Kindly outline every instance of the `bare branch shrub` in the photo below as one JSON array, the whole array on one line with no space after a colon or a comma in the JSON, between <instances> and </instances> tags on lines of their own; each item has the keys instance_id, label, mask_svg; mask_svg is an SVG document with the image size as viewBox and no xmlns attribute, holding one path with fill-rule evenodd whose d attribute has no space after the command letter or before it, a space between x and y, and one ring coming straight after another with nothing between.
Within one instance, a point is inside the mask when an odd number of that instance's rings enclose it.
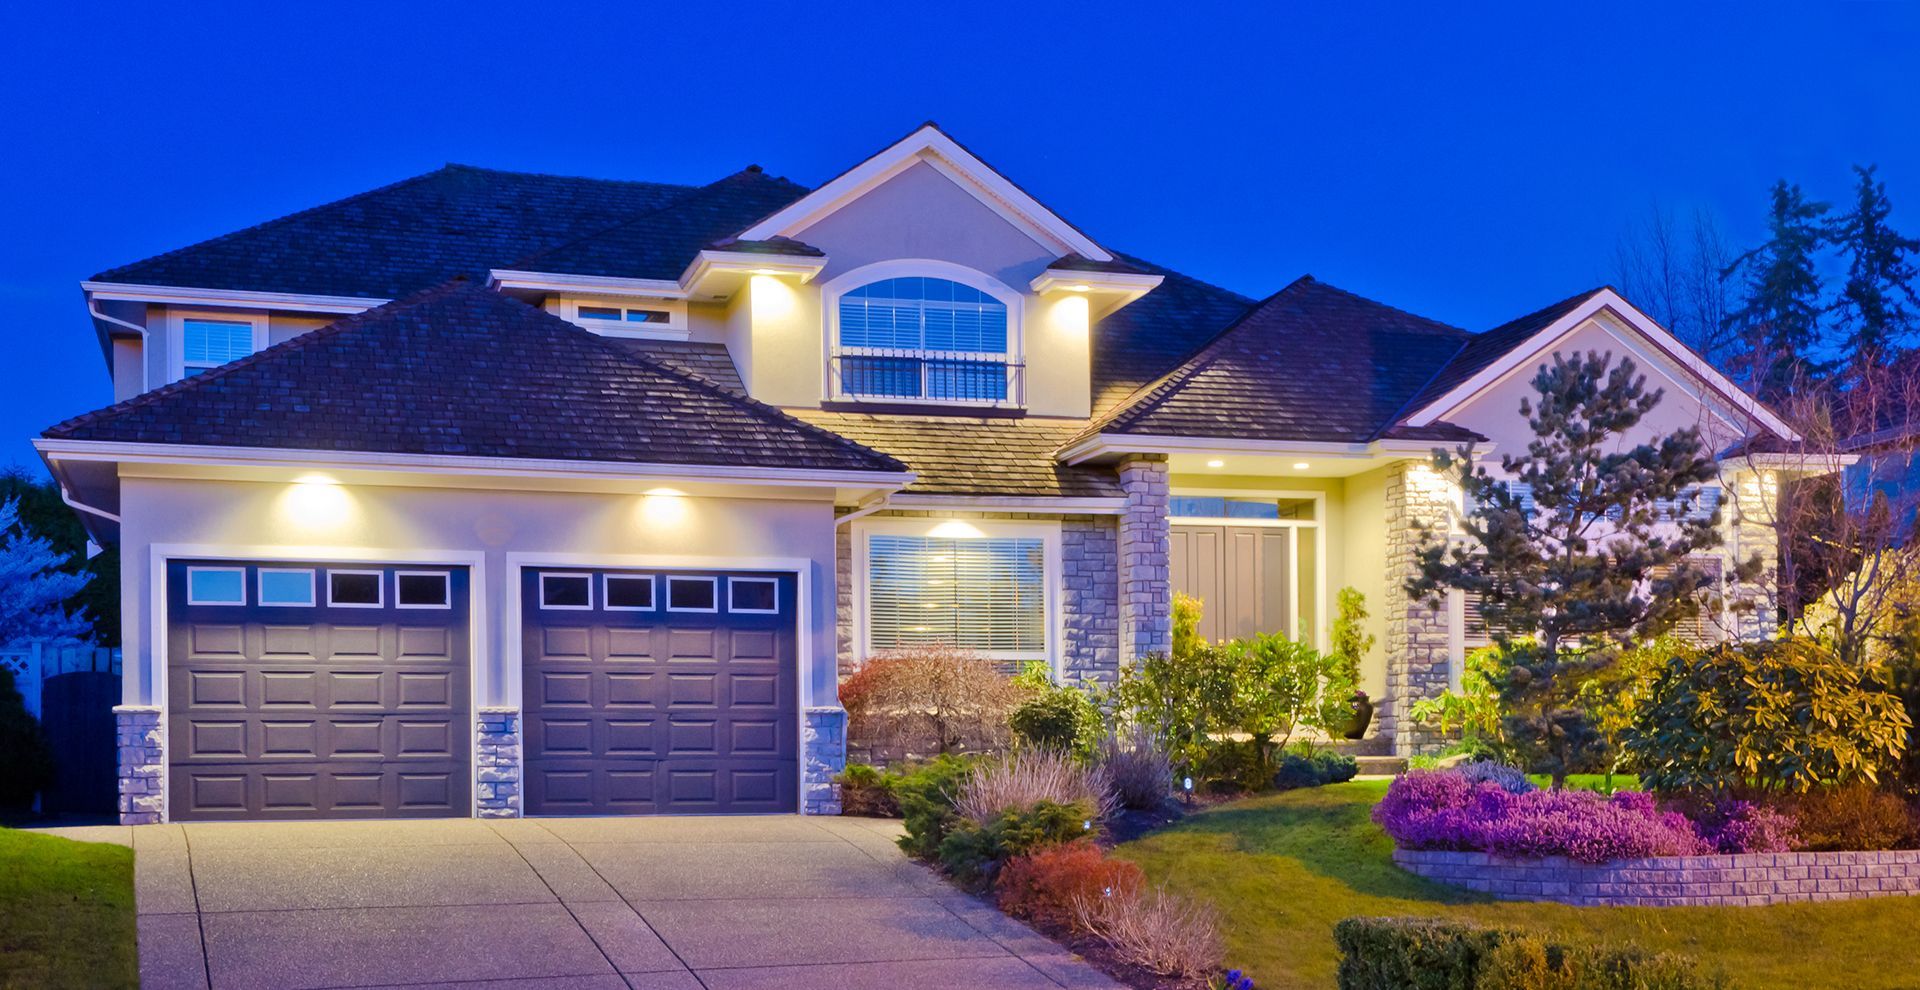
<instances>
[{"instance_id":1,"label":"bare branch shrub","mask_svg":"<svg viewBox=\"0 0 1920 990\"><path fill-rule=\"evenodd\" d=\"M849 714L849 736L872 744L905 750L908 755L925 756L958 752L981 752L1003 750L1011 741L1006 717L1026 696L1026 692L979 653L941 645L889 651L869 658L860 670L840 684L840 697Z\"/></svg>"},{"instance_id":2,"label":"bare branch shrub","mask_svg":"<svg viewBox=\"0 0 1920 990\"><path fill-rule=\"evenodd\" d=\"M1103 739L1095 754L1095 765L1105 772L1121 804L1130 809L1156 809L1169 798L1173 787L1173 772L1168 755L1151 732L1142 727L1136 727L1130 732L1120 732Z\"/></svg>"},{"instance_id":3,"label":"bare branch shrub","mask_svg":"<svg viewBox=\"0 0 1920 990\"><path fill-rule=\"evenodd\" d=\"M1107 943L1124 959L1160 975L1188 978L1204 977L1221 969L1225 952L1218 913L1211 905L1178 895L1162 887L1111 890L1098 896L1079 896L1075 902L1075 914L1079 925Z\"/></svg>"},{"instance_id":4,"label":"bare branch shrub","mask_svg":"<svg viewBox=\"0 0 1920 990\"><path fill-rule=\"evenodd\" d=\"M1065 805L1083 801L1093 808L1095 820L1109 820L1118 809L1118 799L1104 769L1080 765L1067 753L1044 748L1024 748L1001 759L982 762L971 770L961 783L955 806L960 815L984 826L992 823L1008 810L1027 809L1042 801Z\"/></svg>"}]
</instances>

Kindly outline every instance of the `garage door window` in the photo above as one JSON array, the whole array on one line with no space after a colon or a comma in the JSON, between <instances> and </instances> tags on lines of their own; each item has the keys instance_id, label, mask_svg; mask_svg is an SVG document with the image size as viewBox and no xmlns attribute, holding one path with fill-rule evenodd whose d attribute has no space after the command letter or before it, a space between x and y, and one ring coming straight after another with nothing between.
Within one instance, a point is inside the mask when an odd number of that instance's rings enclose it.
<instances>
[{"instance_id":1,"label":"garage door window","mask_svg":"<svg viewBox=\"0 0 1920 990\"><path fill-rule=\"evenodd\" d=\"M654 599L655 580L652 575L610 575L605 576L604 599L606 609L616 611L650 611L655 608Z\"/></svg>"},{"instance_id":2,"label":"garage door window","mask_svg":"<svg viewBox=\"0 0 1920 990\"><path fill-rule=\"evenodd\" d=\"M193 605L242 605L246 603L244 568L209 568L195 567L188 570L187 578L188 590L188 604Z\"/></svg>"},{"instance_id":3,"label":"garage door window","mask_svg":"<svg viewBox=\"0 0 1920 990\"><path fill-rule=\"evenodd\" d=\"M991 536L958 539L873 533L867 542L866 589L868 647L874 651L939 644L979 651L1006 662L1043 659L1047 656L1046 541L1039 537Z\"/></svg>"},{"instance_id":4,"label":"garage door window","mask_svg":"<svg viewBox=\"0 0 1920 990\"><path fill-rule=\"evenodd\" d=\"M396 573L397 606L406 609L442 609L451 607L449 585L449 575L445 572L414 572L402 571Z\"/></svg>"},{"instance_id":5,"label":"garage door window","mask_svg":"<svg viewBox=\"0 0 1920 990\"><path fill-rule=\"evenodd\" d=\"M329 605L335 607L362 608L377 608L384 605L382 571L351 571L335 570L328 573L329 593Z\"/></svg>"},{"instance_id":6,"label":"garage door window","mask_svg":"<svg viewBox=\"0 0 1920 990\"><path fill-rule=\"evenodd\" d=\"M668 578L668 611L717 613L717 579L709 577L684 577L674 576Z\"/></svg>"},{"instance_id":7,"label":"garage door window","mask_svg":"<svg viewBox=\"0 0 1920 990\"><path fill-rule=\"evenodd\" d=\"M777 580L772 578L737 578L729 578L729 611L736 613L757 614L774 614L778 613Z\"/></svg>"},{"instance_id":8,"label":"garage door window","mask_svg":"<svg viewBox=\"0 0 1920 990\"><path fill-rule=\"evenodd\" d=\"M262 605L289 607L310 607L316 604L315 572L310 569L293 569L261 568L258 573L259 600Z\"/></svg>"},{"instance_id":9,"label":"garage door window","mask_svg":"<svg viewBox=\"0 0 1920 990\"><path fill-rule=\"evenodd\" d=\"M540 596L541 608L553 610L586 610L591 608L591 576L586 574L545 573L540 576Z\"/></svg>"}]
</instances>

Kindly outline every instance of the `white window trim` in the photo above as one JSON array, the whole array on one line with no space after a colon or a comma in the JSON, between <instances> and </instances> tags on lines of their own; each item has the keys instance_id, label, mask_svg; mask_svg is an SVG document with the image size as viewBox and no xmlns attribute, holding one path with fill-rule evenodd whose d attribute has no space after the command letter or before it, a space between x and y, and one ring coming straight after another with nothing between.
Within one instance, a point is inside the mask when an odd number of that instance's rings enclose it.
<instances>
[{"instance_id":1,"label":"white window trim","mask_svg":"<svg viewBox=\"0 0 1920 990\"><path fill-rule=\"evenodd\" d=\"M318 603L317 580L317 571L313 568L260 567L256 574L256 600L260 606L282 608L316 607ZM304 574L307 579L307 599L303 602L274 602L267 599L265 588L265 576L270 573L279 574Z\"/></svg>"},{"instance_id":2,"label":"white window trim","mask_svg":"<svg viewBox=\"0 0 1920 990\"><path fill-rule=\"evenodd\" d=\"M665 610L674 613L688 613L711 614L718 613L721 601L718 576L678 575L668 574L665 583ZM708 583L712 590L713 607L703 608L680 607L672 604L672 592L675 582L703 582Z\"/></svg>"},{"instance_id":3,"label":"white window trim","mask_svg":"<svg viewBox=\"0 0 1920 990\"><path fill-rule=\"evenodd\" d=\"M822 393L830 401L881 404L1015 408L1025 408L1024 337L1023 319L1027 296L983 272L950 262L931 259L900 259L873 263L850 270L824 283L820 288L824 316ZM839 315L841 298L847 293L877 281L903 277L927 277L950 281L982 291L1007 307L1007 350L1004 355L967 352L925 352L958 360L998 360L1004 358L1010 369L1021 369L1010 373L1006 400L972 400L941 398L864 395L845 392L834 379L835 358L845 354L861 354L869 348L842 349L839 344Z\"/></svg>"},{"instance_id":4,"label":"white window trim","mask_svg":"<svg viewBox=\"0 0 1920 990\"><path fill-rule=\"evenodd\" d=\"M537 610L546 611L591 611L593 607L593 574L586 572L560 571L544 571L539 574ZM549 578L578 578L587 580L587 602L582 605L551 605L547 603L546 586Z\"/></svg>"},{"instance_id":5,"label":"white window trim","mask_svg":"<svg viewBox=\"0 0 1920 990\"><path fill-rule=\"evenodd\" d=\"M327 608L344 608L377 609L385 607L386 571L381 569L328 568L328 579ZM378 600L372 603L335 602L333 596L332 577L337 574L352 575L374 575L377 579Z\"/></svg>"},{"instance_id":6,"label":"white window trim","mask_svg":"<svg viewBox=\"0 0 1920 990\"><path fill-rule=\"evenodd\" d=\"M1329 612L1331 596L1328 584L1328 557L1327 492L1312 490L1225 488L1181 488L1170 490L1169 496L1294 499L1312 501L1313 520L1215 518L1169 516L1168 524L1219 526L1259 526L1293 529L1291 551L1297 561L1300 529L1311 529L1315 555L1315 609L1318 620L1314 647L1324 652L1330 648L1330 632L1334 617ZM1290 604L1289 620L1298 623L1297 604Z\"/></svg>"},{"instance_id":7,"label":"white window trim","mask_svg":"<svg viewBox=\"0 0 1920 990\"><path fill-rule=\"evenodd\" d=\"M451 572L438 570L398 570L394 572L395 608L400 609L429 610L450 610L453 606L453 592L451 586ZM443 602L438 604L410 604L401 600L400 587L400 580L406 577L441 577L444 590Z\"/></svg>"},{"instance_id":8,"label":"white window trim","mask_svg":"<svg viewBox=\"0 0 1920 990\"><path fill-rule=\"evenodd\" d=\"M779 600L779 579L770 577L746 576L731 576L727 577L727 611L731 614L745 614L776 615L780 613ZM733 588L742 583L771 585L774 591L774 604L772 608L765 609L743 608L736 605L733 596Z\"/></svg>"},{"instance_id":9,"label":"white window trim","mask_svg":"<svg viewBox=\"0 0 1920 990\"><path fill-rule=\"evenodd\" d=\"M685 341L691 336L687 302L682 300L631 298L607 299L583 297L562 297L557 301L558 316L597 335L616 338ZM658 310L669 314L665 323L635 323L580 316L581 307Z\"/></svg>"},{"instance_id":10,"label":"white window trim","mask_svg":"<svg viewBox=\"0 0 1920 990\"><path fill-rule=\"evenodd\" d=\"M601 575L602 606L605 611L618 612L656 612L660 610L661 603L660 598L661 591L657 573L624 573L608 572ZM613 605L610 590L611 581L616 580L646 580L650 588L649 597L650 603L647 607Z\"/></svg>"},{"instance_id":11,"label":"white window trim","mask_svg":"<svg viewBox=\"0 0 1920 990\"><path fill-rule=\"evenodd\" d=\"M216 567L188 566L186 575L187 595L187 604L191 606L203 606L244 607L247 603L247 585L244 567ZM202 600L193 596L193 578L196 573L237 573L241 576L240 587L240 601Z\"/></svg>"},{"instance_id":12,"label":"white window trim","mask_svg":"<svg viewBox=\"0 0 1920 990\"><path fill-rule=\"evenodd\" d=\"M870 539L871 535L940 536L932 531L948 523L960 522L978 529L983 537L1041 538L1043 549L1042 605L1047 643L1043 650L1032 653L986 653L991 659L1011 661L1040 660L1047 664L1057 683L1064 678L1064 616L1061 601L1061 549L1060 526L1058 522L942 517L924 518L870 517L853 521L853 596L854 646L857 662L880 651L873 647L868 619Z\"/></svg>"},{"instance_id":13,"label":"white window trim","mask_svg":"<svg viewBox=\"0 0 1920 990\"><path fill-rule=\"evenodd\" d=\"M258 353L268 345L269 316L265 311L232 311L185 309L168 307L166 311L168 376L168 382L176 382L186 378L186 365L184 359L184 325L187 320L201 320L231 323L246 323L252 325L252 353Z\"/></svg>"}]
</instances>

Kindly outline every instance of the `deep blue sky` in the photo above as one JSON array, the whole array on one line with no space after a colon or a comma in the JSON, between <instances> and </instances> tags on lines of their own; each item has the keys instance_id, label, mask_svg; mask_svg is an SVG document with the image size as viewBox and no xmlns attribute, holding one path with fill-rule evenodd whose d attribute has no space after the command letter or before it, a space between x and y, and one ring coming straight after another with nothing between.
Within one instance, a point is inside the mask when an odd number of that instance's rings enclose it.
<instances>
[{"instance_id":1,"label":"deep blue sky","mask_svg":"<svg viewBox=\"0 0 1920 990\"><path fill-rule=\"evenodd\" d=\"M699 183L752 163L814 185L930 117L1101 242L1258 297L1304 273L1435 318L1478 330L1610 278L1615 240L1654 204L1715 211L1737 243L1758 238L1767 184L1786 176L1826 199L1847 195L1850 162L1878 162L1908 233L1920 232L1920 7L1909 5L1725 5L1260 4L1243 10L1188 2L1129 11L1116 4L546 4L425 6L262 3L222 12L209 5L10 4L0 15L0 316L9 346L0 368L0 464L36 462L25 440L53 422L107 402L108 380L76 283L96 271L457 161L502 168Z\"/></svg>"}]
</instances>

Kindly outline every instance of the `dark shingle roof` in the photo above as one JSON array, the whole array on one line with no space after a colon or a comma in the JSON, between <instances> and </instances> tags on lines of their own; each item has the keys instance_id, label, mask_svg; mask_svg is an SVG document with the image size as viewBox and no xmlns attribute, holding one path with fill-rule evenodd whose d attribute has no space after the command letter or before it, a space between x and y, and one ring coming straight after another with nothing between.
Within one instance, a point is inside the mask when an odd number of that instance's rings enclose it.
<instances>
[{"instance_id":1,"label":"dark shingle roof","mask_svg":"<svg viewBox=\"0 0 1920 990\"><path fill-rule=\"evenodd\" d=\"M607 337L602 339L608 344L687 373L696 375L739 394L746 394L744 383L725 344L717 342L655 340Z\"/></svg>"},{"instance_id":2,"label":"dark shingle roof","mask_svg":"<svg viewBox=\"0 0 1920 990\"><path fill-rule=\"evenodd\" d=\"M905 461L918 477L905 491L920 494L1027 496L1038 497L1111 497L1123 494L1110 468L1062 465L1053 452L1085 427L1083 420L973 419L948 416L882 416L809 410L791 410L795 416Z\"/></svg>"},{"instance_id":3,"label":"dark shingle roof","mask_svg":"<svg viewBox=\"0 0 1920 990\"><path fill-rule=\"evenodd\" d=\"M602 339L550 314L463 280L338 321L252 356L52 427L45 436L72 440L693 465L750 465L798 469L899 472L905 468L893 459L685 373L610 346Z\"/></svg>"},{"instance_id":4,"label":"dark shingle roof","mask_svg":"<svg viewBox=\"0 0 1920 990\"><path fill-rule=\"evenodd\" d=\"M1407 405L1409 414L1437 400L1543 330L1604 289L1595 288L1568 298L1471 337L1459 351Z\"/></svg>"},{"instance_id":5,"label":"dark shingle roof","mask_svg":"<svg viewBox=\"0 0 1920 990\"><path fill-rule=\"evenodd\" d=\"M97 274L95 281L394 299L463 275L477 278L514 260L658 209L695 191L690 186L553 176L449 165L436 171Z\"/></svg>"},{"instance_id":6,"label":"dark shingle roof","mask_svg":"<svg viewBox=\"0 0 1920 990\"><path fill-rule=\"evenodd\" d=\"M1163 375L1242 316L1255 304L1251 299L1134 257L1116 256L1121 261L1137 270L1163 276L1163 282L1148 294L1100 321L1093 329L1092 406L1096 416L1124 400L1141 387Z\"/></svg>"},{"instance_id":7,"label":"dark shingle roof","mask_svg":"<svg viewBox=\"0 0 1920 990\"><path fill-rule=\"evenodd\" d=\"M824 251L784 235L760 240L744 240L732 237L723 238L707 246L715 250L743 253L811 257L824 257Z\"/></svg>"},{"instance_id":8,"label":"dark shingle roof","mask_svg":"<svg viewBox=\"0 0 1920 990\"><path fill-rule=\"evenodd\" d=\"M807 194L803 186L750 169L728 176L687 195L664 208L513 262L509 267L520 270L579 275L659 279L677 279L700 250L747 227Z\"/></svg>"},{"instance_id":9,"label":"dark shingle roof","mask_svg":"<svg viewBox=\"0 0 1920 990\"><path fill-rule=\"evenodd\" d=\"M1413 315L1304 277L1257 306L1172 371L1141 390L1087 432L1322 442L1368 442L1394 424L1407 402L1470 337L1467 331Z\"/></svg>"},{"instance_id":10,"label":"dark shingle roof","mask_svg":"<svg viewBox=\"0 0 1920 990\"><path fill-rule=\"evenodd\" d=\"M1052 262L1047 266L1051 270L1076 271L1127 274L1144 274L1142 269L1117 256L1108 261L1096 261L1085 257L1077 253L1071 253Z\"/></svg>"}]
</instances>

